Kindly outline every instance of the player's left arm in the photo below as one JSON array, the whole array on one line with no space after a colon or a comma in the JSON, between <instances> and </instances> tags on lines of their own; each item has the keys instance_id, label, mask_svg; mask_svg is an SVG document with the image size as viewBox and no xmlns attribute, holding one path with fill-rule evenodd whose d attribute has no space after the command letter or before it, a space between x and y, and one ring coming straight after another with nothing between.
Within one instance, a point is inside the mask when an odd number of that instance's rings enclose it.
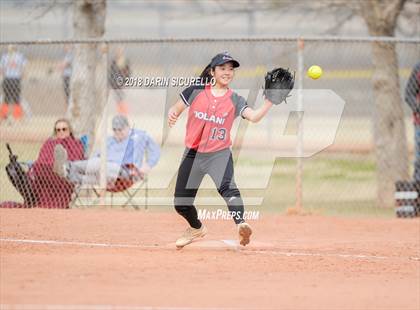
<instances>
[{"instance_id":1,"label":"player's left arm","mask_svg":"<svg viewBox=\"0 0 420 310\"><path fill-rule=\"evenodd\" d=\"M272 106L273 105L268 99L264 99L264 100L263 104L259 107L260 108L254 109L248 106L243 110L242 115L243 118L246 119L251 122L256 123L260 121L268 112Z\"/></svg>"}]
</instances>

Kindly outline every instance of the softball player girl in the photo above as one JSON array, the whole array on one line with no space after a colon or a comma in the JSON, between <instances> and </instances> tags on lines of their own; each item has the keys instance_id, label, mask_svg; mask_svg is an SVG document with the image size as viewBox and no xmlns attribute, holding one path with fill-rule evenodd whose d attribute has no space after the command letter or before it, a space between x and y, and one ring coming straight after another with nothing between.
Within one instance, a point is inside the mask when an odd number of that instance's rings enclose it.
<instances>
[{"instance_id":1,"label":"softball player girl","mask_svg":"<svg viewBox=\"0 0 420 310\"><path fill-rule=\"evenodd\" d=\"M187 220L190 226L176 242L176 247L181 248L190 243L195 239L204 236L208 231L198 218L197 210L193 204L199 187L204 176L208 173L216 185L218 192L226 202L228 209L238 228L240 244L245 246L249 243L252 232L250 225L243 220L244 209L243 200L234 180L234 170L232 156L230 148L231 144L230 133L234 119L239 116L252 122L257 122L265 116L272 105L270 101L266 99L261 107L254 110L248 106L245 99L228 88L234 76L234 69L240 66L239 62L235 60L227 53L222 53L215 56L204 70L201 75L205 85L201 86L191 86L182 91L180 98L170 109L168 113L168 123L170 127L174 126L179 116L185 109L189 107L185 141L186 149L178 173L176 185L174 203L176 211Z\"/></svg>"}]
</instances>

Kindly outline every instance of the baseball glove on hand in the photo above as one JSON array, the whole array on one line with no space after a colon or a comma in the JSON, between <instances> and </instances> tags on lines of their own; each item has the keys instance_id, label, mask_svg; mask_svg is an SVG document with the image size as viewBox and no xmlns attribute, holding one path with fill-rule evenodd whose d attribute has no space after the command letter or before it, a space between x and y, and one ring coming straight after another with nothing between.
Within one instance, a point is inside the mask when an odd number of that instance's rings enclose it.
<instances>
[{"instance_id":1,"label":"baseball glove on hand","mask_svg":"<svg viewBox=\"0 0 420 310\"><path fill-rule=\"evenodd\" d=\"M287 104L286 99L294 86L295 76L294 72L293 74L287 69L280 68L276 68L269 72L265 76L265 85L264 96L274 104L277 105L281 104L284 100Z\"/></svg>"}]
</instances>

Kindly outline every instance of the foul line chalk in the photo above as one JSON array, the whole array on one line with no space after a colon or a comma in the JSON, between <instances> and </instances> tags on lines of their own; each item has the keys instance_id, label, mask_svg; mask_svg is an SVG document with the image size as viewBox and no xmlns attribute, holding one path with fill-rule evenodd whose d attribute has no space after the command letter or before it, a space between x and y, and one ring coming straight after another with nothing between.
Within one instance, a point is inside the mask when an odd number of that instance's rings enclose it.
<instances>
[{"instance_id":1,"label":"foul line chalk","mask_svg":"<svg viewBox=\"0 0 420 310\"><path fill-rule=\"evenodd\" d=\"M77 305L65 305L51 304L47 305L43 304L34 305L28 304L0 304L0 310L41 310L39 309L48 310L239 310L239 308L223 308L208 307L204 308L188 307L169 307L139 306L105 305L85 305L81 304ZM252 310L249 308L240 308L242 310L247 309Z\"/></svg>"},{"instance_id":2,"label":"foul line chalk","mask_svg":"<svg viewBox=\"0 0 420 310\"><path fill-rule=\"evenodd\" d=\"M259 250L243 248L238 246L233 242L228 242L231 240L222 240L223 243L229 245L234 249L244 253L255 254L267 254L291 257L295 256L318 257L334 257L338 258L361 259L383 260L390 259L405 259L417 261L420 261L420 257L393 257L357 254L329 253L289 252L270 250ZM164 245L144 245L104 243L97 243L73 241L47 240L16 239L0 238L0 242L5 242L25 244L57 245L72 246L94 247L105 248L117 248L150 249L156 249L175 250L174 244ZM212 248L197 247L194 249L210 249Z\"/></svg>"}]
</instances>

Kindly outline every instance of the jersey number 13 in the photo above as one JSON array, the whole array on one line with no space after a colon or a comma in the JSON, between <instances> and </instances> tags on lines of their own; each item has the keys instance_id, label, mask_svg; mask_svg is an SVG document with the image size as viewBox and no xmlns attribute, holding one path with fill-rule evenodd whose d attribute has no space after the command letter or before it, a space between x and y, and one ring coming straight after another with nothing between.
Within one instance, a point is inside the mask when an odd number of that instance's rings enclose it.
<instances>
[{"instance_id":1,"label":"jersey number 13","mask_svg":"<svg viewBox=\"0 0 420 310\"><path fill-rule=\"evenodd\" d=\"M226 135L227 131L225 128L218 128L216 127L211 130L211 139L214 140L218 139L219 140L224 140L226 139Z\"/></svg>"}]
</instances>

